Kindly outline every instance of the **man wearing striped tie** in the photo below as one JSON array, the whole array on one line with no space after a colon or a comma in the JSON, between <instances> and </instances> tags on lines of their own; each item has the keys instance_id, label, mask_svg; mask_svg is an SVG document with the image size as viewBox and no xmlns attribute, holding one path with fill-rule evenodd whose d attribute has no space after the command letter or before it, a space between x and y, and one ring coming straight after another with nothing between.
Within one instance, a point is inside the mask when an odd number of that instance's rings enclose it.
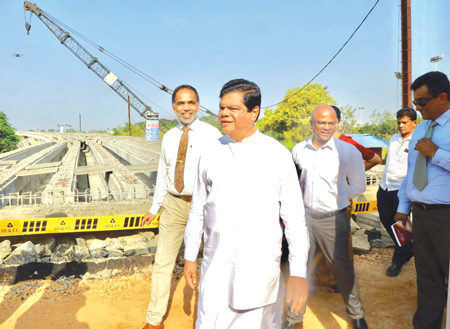
<instances>
[{"instance_id":1,"label":"man wearing striped tie","mask_svg":"<svg viewBox=\"0 0 450 329\"><path fill-rule=\"evenodd\" d=\"M166 312L169 298L172 274L178 252L183 241L184 233L189 213L195 176L201 154L206 150L209 143L222 136L218 129L197 119L200 104L198 94L195 88L189 85L181 85L174 90L172 97L172 106L180 124L166 133L163 138L153 204L148 213L143 218L142 225L147 226L153 221L159 209L163 208L160 219L158 245L152 272L151 298L147 313L147 323L144 329L164 329L163 318Z\"/></svg>"},{"instance_id":2,"label":"man wearing striped tie","mask_svg":"<svg viewBox=\"0 0 450 329\"><path fill-rule=\"evenodd\" d=\"M438 71L427 73L417 78L411 86L415 98L413 103L421 114L424 120L415 130L411 138L408 156L408 171L398 193L399 205L394 220L405 223L412 204L413 222L413 234L416 270L417 274L417 309L413 319L413 325L415 329L424 328L441 328L442 319L447 297L447 293L445 280L449 274L450 240L450 113L450 83L446 75Z\"/></svg>"}]
</instances>

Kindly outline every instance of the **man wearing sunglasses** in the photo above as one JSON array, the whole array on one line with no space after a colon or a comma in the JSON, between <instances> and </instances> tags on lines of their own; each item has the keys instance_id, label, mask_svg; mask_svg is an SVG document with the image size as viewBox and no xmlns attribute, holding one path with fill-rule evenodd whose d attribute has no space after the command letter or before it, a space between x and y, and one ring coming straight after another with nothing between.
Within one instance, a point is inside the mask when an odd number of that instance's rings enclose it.
<instances>
[{"instance_id":1,"label":"man wearing sunglasses","mask_svg":"<svg viewBox=\"0 0 450 329\"><path fill-rule=\"evenodd\" d=\"M386 158L386 165L382 175L377 194L377 204L380 220L395 243L395 238L391 227L394 223L394 218L399 203L397 194L403 180L407 172L407 162L409 150L409 143L412 135L417 124L417 114L415 110L411 108L403 108L396 113L397 125L400 133L394 135L390 138L388 152ZM408 262L413 256L413 246L412 241L410 241L402 246L395 245L395 250L392 259L392 264L386 271L386 276L398 276L404 263Z\"/></svg>"},{"instance_id":2,"label":"man wearing sunglasses","mask_svg":"<svg viewBox=\"0 0 450 329\"><path fill-rule=\"evenodd\" d=\"M450 113L450 83L446 75L438 71L427 73L417 78L411 86L415 99L413 103L421 114L424 120L415 130L411 138L408 156L408 169L399 191L399 205L394 221L401 221L405 224L412 205L413 221L413 235L415 254L415 261L417 276L417 309L413 319L413 328L441 328L442 319L447 297L447 287L445 280L449 274L450 240Z\"/></svg>"}]
</instances>

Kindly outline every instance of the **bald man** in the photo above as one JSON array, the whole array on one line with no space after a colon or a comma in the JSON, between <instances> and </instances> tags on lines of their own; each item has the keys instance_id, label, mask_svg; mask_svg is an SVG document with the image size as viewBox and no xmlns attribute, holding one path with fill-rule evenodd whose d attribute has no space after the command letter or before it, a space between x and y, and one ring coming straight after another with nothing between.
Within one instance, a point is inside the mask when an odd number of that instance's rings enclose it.
<instances>
[{"instance_id":1,"label":"bald man","mask_svg":"<svg viewBox=\"0 0 450 329\"><path fill-rule=\"evenodd\" d=\"M364 312L359 295L358 285L348 248L350 225L346 209L349 204L349 199L353 198L364 192L366 187L364 163L360 152L352 145L333 137L338 125L338 121L334 109L327 105L320 105L313 110L310 122L313 134L309 139L298 144L292 150L293 159L296 165L302 192L310 240L310 247L308 260L309 264L319 250L323 252L324 256L332 271L347 308L347 312L352 319L354 328L368 328L364 316ZM286 329L293 328L295 324L303 322L303 316L305 308L298 314L288 311L287 321L281 327Z\"/></svg>"}]
</instances>

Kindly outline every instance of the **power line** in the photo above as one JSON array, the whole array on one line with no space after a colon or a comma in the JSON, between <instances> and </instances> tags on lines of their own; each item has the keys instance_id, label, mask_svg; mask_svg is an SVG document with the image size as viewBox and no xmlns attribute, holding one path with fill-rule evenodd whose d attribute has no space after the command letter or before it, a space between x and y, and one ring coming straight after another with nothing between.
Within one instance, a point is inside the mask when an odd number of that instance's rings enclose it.
<instances>
[{"instance_id":1,"label":"power line","mask_svg":"<svg viewBox=\"0 0 450 329\"><path fill-rule=\"evenodd\" d=\"M324 67L306 84L299 90L288 97L277 103L269 106L262 107L262 109L269 108L285 102L300 92L315 80L331 63L343 49L348 43L359 29L371 13L377 5L379 1L380 0L377 0L373 7L371 9L351 35L343 45L338 51Z\"/></svg>"},{"instance_id":2,"label":"power line","mask_svg":"<svg viewBox=\"0 0 450 329\"><path fill-rule=\"evenodd\" d=\"M63 27L77 36L86 42L123 66L158 88L163 91L171 95L173 94L173 90L169 88L155 79L138 69L124 60L115 55L96 43L75 30L64 23L60 21L46 12L43 11L45 15L46 15L53 20ZM200 109L208 114L218 116L206 108L200 105ZM155 105L162 110L167 113L166 111L153 102L151 103ZM151 101L140 93L139 94L144 97L151 102ZM133 88L133 90L137 90Z\"/></svg>"}]
</instances>

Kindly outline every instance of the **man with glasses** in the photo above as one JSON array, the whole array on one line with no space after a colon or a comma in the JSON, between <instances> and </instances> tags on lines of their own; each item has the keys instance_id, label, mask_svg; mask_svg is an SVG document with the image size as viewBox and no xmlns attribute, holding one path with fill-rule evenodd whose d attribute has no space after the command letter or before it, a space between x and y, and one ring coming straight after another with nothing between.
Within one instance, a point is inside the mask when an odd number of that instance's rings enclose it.
<instances>
[{"instance_id":1,"label":"man with glasses","mask_svg":"<svg viewBox=\"0 0 450 329\"><path fill-rule=\"evenodd\" d=\"M411 108L403 108L396 113L397 125L400 133L392 136L389 141L389 147L386 159L386 165L382 175L377 194L377 204L380 220L395 243L396 241L391 227L394 223L394 218L399 203L397 194L407 170L407 161L411 136L417 124L417 114L415 110ZM401 247L396 243L391 265L386 271L386 276L398 276L404 263L408 262L413 256L413 247L412 240Z\"/></svg>"},{"instance_id":2,"label":"man with glasses","mask_svg":"<svg viewBox=\"0 0 450 329\"><path fill-rule=\"evenodd\" d=\"M369 328L364 318L364 311L359 294L359 290L352 260L349 257L349 250L348 246L350 229L350 222L347 215L347 208L350 199L355 197L365 191L366 185L364 165L361 153L352 145L333 137L338 125L337 117L334 109L327 105L320 105L313 110L310 122L313 134L309 139L298 144L292 149L292 155L299 174L299 180L302 190L310 241L310 248L308 258L309 265L320 249L323 253L325 258L331 269L347 308L347 312L352 319L354 328ZM295 324L303 322L306 306L297 315L289 309L287 319L282 325L283 329L294 328Z\"/></svg>"},{"instance_id":3,"label":"man with glasses","mask_svg":"<svg viewBox=\"0 0 450 329\"><path fill-rule=\"evenodd\" d=\"M414 254L417 276L417 309L413 319L413 328L441 328L442 319L447 297L447 289L446 280L449 274L450 240L450 113L450 82L445 74L436 71L427 73L417 78L410 87L414 94L416 108L421 114L424 120L415 130L411 138L408 156L408 169L399 191L399 205L394 221L401 221L405 224L412 205L413 225Z\"/></svg>"}]
</instances>

